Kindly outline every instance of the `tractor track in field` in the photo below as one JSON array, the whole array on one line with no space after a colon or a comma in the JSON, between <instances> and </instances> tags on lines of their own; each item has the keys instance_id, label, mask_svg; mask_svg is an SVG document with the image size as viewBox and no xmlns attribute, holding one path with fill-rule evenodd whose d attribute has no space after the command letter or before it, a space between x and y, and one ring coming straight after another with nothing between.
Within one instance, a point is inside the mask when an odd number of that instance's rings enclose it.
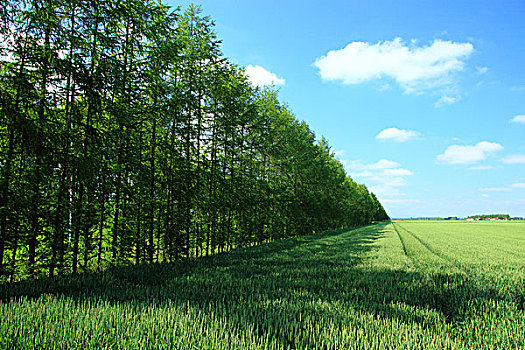
<instances>
[{"instance_id":1,"label":"tractor track in field","mask_svg":"<svg viewBox=\"0 0 525 350\"><path fill-rule=\"evenodd\" d=\"M412 256L408 252L406 243L398 229L398 225L392 222L392 225L401 243L404 254L408 260L409 264L419 270L422 268L419 263L416 262Z\"/></svg>"},{"instance_id":2,"label":"tractor track in field","mask_svg":"<svg viewBox=\"0 0 525 350\"><path fill-rule=\"evenodd\" d=\"M396 233L401 243L404 254L404 255L408 257L408 256L405 243L403 239L398 230L397 226L393 223L392 222L392 226L393 226Z\"/></svg>"},{"instance_id":3,"label":"tractor track in field","mask_svg":"<svg viewBox=\"0 0 525 350\"><path fill-rule=\"evenodd\" d=\"M406 249L399 232L395 226L398 226L419 242L422 246L432 254L437 257L446 262L446 263L455 267L460 271L469 276L473 276L473 272L468 268L464 266L456 260L444 254L440 251L433 248L426 242L419 237L414 233L403 226L399 224L394 224L396 231L402 242L405 253Z\"/></svg>"},{"instance_id":4,"label":"tractor track in field","mask_svg":"<svg viewBox=\"0 0 525 350\"><path fill-rule=\"evenodd\" d=\"M417 268L420 269L420 267L418 263L410 256L407 250L406 244L402 236L398 230L397 226L393 223L392 224L392 225L401 243L403 252L405 256L408 260L408 265L412 265L412 266Z\"/></svg>"},{"instance_id":5,"label":"tractor track in field","mask_svg":"<svg viewBox=\"0 0 525 350\"><path fill-rule=\"evenodd\" d=\"M517 303L519 309L523 309L524 301L523 293L519 291L524 287L518 286L512 293L501 292L494 280L490 276L486 276L477 272L476 269L466 266L454 258L448 256L440 251L433 248L430 245L408 229L401 225L392 223L403 245L404 251L406 252L405 244L402 238L402 235L399 231L396 226L398 226L418 241L424 248L450 265L454 267L468 279L472 281L477 281L478 284L490 287L483 293L490 293L491 298L505 300ZM498 247L492 247L496 250L508 253L512 253ZM421 266L415 263L413 259L408 255L407 255L412 262L420 268ZM521 256L521 253L514 253L513 255ZM427 277L433 279L432 275Z\"/></svg>"},{"instance_id":6,"label":"tractor track in field","mask_svg":"<svg viewBox=\"0 0 525 350\"><path fill-rule=\"evenodd\" d=\"M467 268L462 264L456 260L447 256L439 251L438 251L433 248L431 248L429 244L425 242L421 239L415 234L401 225L400 224L401 227L415 238L428 249L436 255L446 260L453 261L455 261L455 265L462 268L470 271L470 268ZM520 252L512 251L499 247L495 246L490 249L494 250L510 255L520 258L524 257L525 253Z\"/></svg>"},{"instance_id":7,"label":"tractor track in field","mask_svg":"<svg viewBox=\"0 0 525 350\"><path fill-rule=\"evenodd\" d=\"M407 229L401 225L397 224L393 227L398 226L405 231L414 238L425 248L431 253L436 256L443 260L451 266L453 266L460 272L470 279L480 281L484 283L492 283L489 277L488 280L485 276L477 274L476 270L463 264L455 259L450 257L439 251L433 248L426 242L420 238L414 233ZM402 235L397 231L398 235L401 239ZM410 257L411 261L414 260Z\"/></svg>"},{"instance_id":8,"label":"tractor track in field","mask_svg":"<svg viewBox=\"0 0 525 350\"><path fill-rule=\"evenodd\" d=\"M415 239L427 250L433 255L436 256L442 260L447 264L456 268L461 273L470 279L479 281L483 283L492 283L491 279L479 274L475 269L466 265L434 248L428 243L419 237L413 232L404 227L404 226L397 223L392 223L395 230L401 242L404 253L414 266L421 268L421 265L414 260L410 255L411 255L408 251L405 240L403 238L403 234L399 230L401 229ZM503 249L494 246L494 249L516 256L522 256L522 253L509 252Z\"/></svg>"}]
</instances>

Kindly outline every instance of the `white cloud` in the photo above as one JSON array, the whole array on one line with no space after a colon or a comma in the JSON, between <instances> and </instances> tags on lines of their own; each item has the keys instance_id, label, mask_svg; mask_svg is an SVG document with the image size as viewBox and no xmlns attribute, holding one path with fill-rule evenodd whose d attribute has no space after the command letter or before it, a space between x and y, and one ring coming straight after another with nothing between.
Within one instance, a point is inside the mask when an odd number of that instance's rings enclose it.
<instances>
[{"instance_id":1,"label":"white cloud","mask_svg":"<svg viewBox=\"0 0 525 350\"><path fill-rule=\"evenodd\" d=\"M472 170L491 170L495 168L493 166L481 165L479 166L474 166L467 169Z\"/></svg>"},{"instance_id":2,"label":"white cloud","mask_svg":"<svg viewBox=\"0 0 525 350\"><path fill-rule=\"evenodd\" d=\"M369 164L363 164L359 161L352 161L347 163L348 171L353 178L366 183L371 191L377 195L382 197L387 196L399 196L404 194L399 191L399 187L407 186L408 184L404 177L413 175L413 172L407 169L401 168L399 163L385 159L381 159L375 163Z\"/></svg>"},{"instance_id":3,"label":"white cloud","mask_svg":"<svg viewBox=\"0 0 525 350\"><path fill-rule=\"evenodd\" d=\"M482 194L482 197L487 198L490 196L486 194Z\"/></svg>"},{"instance_id":4,"label":"white cloud","mask_svg":"<svg viewBox=\"0 0 525 350\"><path fill-rule=\"evenodd\" d=\"M399 168L397 169L385 169L383 173L388 176L408 176L413 175L413 172L407 169Z\"/></svg>"},{"instance_id":5,"label":"white cloud","mask_svg":"<svg viewBox=\"0 0 525 350\"><path fill-rule=\"evenodd\" d=\"M278 85L285 85L285 79L279 77L275 74L258 65L254 66L249 64L245 69L246 75L248 76L249 80L253 86Z\"/></svg>"},{"instance_id":6,"label":"white cloud","mask_svg":"<svg viewBox=\"0 0 525 350\"><path fill-rule=\"evenodd\" d=\"M473 145L453 145L448 147L443 154L437 155L437 161L441 163L458 164L468 164L475 163L486 158L486 156L503 149L503 146L497 143L491 142L483 141Z\"/></svg>"},{"instance_id":7,"label":"white cloud","mask_svg":"<svg viewBox=\"0 0 525 350\"><path fill-rule=\"evenodd\" d=\"M416 199L381 199L381 202L386 203L407 203L421 203L421 201Z\"/></svg>"},{"instance_id":8,"label":"white cloud","mask_svg":"<svg viewBox=\"0 0 525 350\"><path fill-rule=\"evenodd\" d=\"M488 188L480 188L479 191L490 192L500 192L509 191L509 188L507 187L492 187Z\"/></svg>"},{"instance_id":9,"label":"white cloud","mask_svg":"<svg viewBox=\"0 0 525 350\"><path fill-rule=\"evenodd\" d=\"M380 91L385 91L391 89L391 85L387 83L383 83L385 84L381 84L378 89Z\"/></svg>"},{"instance_id":10,"label":"white cloud","mask_svg":"<svg viewBox=\"0 0 525 350\"><path fill-rule=\"evenodd\" d=\"M423 90L451 84L451 77L453 73L463 70L467 58L474 50L472 43L459 43L437 39L430 45L418 47L413 40L409 46L398 37L391 41L385 41L374 44L363 42L351 42L344 49L330 51L325 55L316 59L314 65L319 69L322 80L331 81L340 81L344 84L357 84L372 80L388 77L393 79L408 93L419 92Z\"/></svg>"},{"instance_id":11,"label":"white cloud","mask_svg":"<svg viewBox=\"0 0 525 350\"><path fill-rule=\"evenodd\" d=\"M506 164L525 164L525 154L511 154L513 155L508 155L502 158L502 162Z\"/></svg>"},{"instance_id":12,"label":"white cloud","mask_svg":"<svg viewBox=\"0 0 525 350\"><path fill-rule=\"evenodd\" d=\"M434 106L437 108L445 105L449 105L454 103L458 101L459 99L458 97L448 96L442 96L439 100L434 103Z\"/></svg>"},{"instance_id":13,"label":"white cloud","mask_svg":"<svg viewBox=\"0 0 525 350\"><path fill-rule=\"evenodd\" d=\"M344 155L345 154L345 150L343 149L341 150L337 150L333 151L333 152L336 157L340 157Z\"/></svg>"},{"instance_id":14,"label":"white cloud","mask_svg":"<svg viewBox=\"0 0 525 350\"><path fill-rule=\"evenodd\" d=\"M374 170L381 169L389 169L398 167L400 164L394 161L391 161L386 159L382 159L377 162L369 166L370 169L376 169Z\"/></svg>"},{"instance_id":15,"label":"white cloud","mask_svg":"<svg viewBox=\"0 0 525 350\"><path fill-rule=\"evenodd\" d=\"M480 74L484 74L488 71L488 67L476 67L477 72Z\"/></svg>"},{"instance_id":16,"label":"white cloud","mask_svg":"<svg viewBox=\"0 0 525 350\"><path fill-rule=\"evenodd\" d=\"M520 123L525 124L525 115L517 115L511 119L510 122L515 123Z\"/></svg>"},{"instance_id":17,"label":"white cloud","mask_svg":"<svg viewBox=\"0 0 525 350\"><path fill-rule=\"evenodd\" d=\"M397 142L405 142L415 138L418 136L418 133L415 131L393 128L389 128L382 130L376 137L377 139L384 140L391 140Z\"/></svg>"},{"instance_id":18,"label":"white cloud","mask_svg":"<svg viewBox=\"0 0 525 350\"><path fill-rule=\"evenodd\" d=\"M348 167L349 169L358 170L364 170L369 169L373 170L388 169L396 168L400 166L400 164L394 161L392 161L385 159L381 159L375 163L366 165L361 163L360 161L353 161L349 162Z\"/></svg>"},{"instance_id":19,"label":"white cloud","mask_svg":"<svg viewBox=\"0 0 525 350\"><path fill-rule=\"evenodd\" d=\"M515 189L525 189L525 183L523 183L515 182L517 183L513 183L505 187L496 187L484 188L480 188L479 191L488 192L506 192L511 191Z\"/></svg>"},{"instance_id":20,"label":"white cloud","mask_svg":"<svg viewBox=\"0 0 525 350\"><path fill-rule=\"evenodd\" d=\"M356 172L350 172L352 177L366 178L370 178L370 177L374 176L374 173L368 170L364 170L366 171Z\"/></svg>"},{"instance_id":21,"label":"white cloud","mask_svg":"<svg viewBox=\"0 0 525 350\"><path fill-rule=\"evenodd\" d=\"M396 197L406 195L398 189L399 184L393 183L385 182L387 183L371 186L370 185L369 190L377 196L379 197L383 197L387 196ZM401 185L405 187L406 184Z\"/></svg>"}]
</instances>

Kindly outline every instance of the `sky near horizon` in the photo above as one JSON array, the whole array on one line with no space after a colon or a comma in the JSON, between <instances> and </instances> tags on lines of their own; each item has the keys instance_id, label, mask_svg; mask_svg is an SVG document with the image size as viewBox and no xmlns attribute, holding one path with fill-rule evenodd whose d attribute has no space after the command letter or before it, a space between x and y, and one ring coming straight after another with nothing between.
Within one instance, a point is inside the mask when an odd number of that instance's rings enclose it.
<instances>
[{"instance_id":1,"label":"sky near horizon","mask_svg":"<svg viewBox=\"0 0 525 350\"><path fill-rule=\"evenodd\" d=\"M214 20L224 56L244 68L254 85L275 84L280 90L280 96L299 120L305 120L318 137L326 137L337 157L354 180L365 185L376 194L391 217L444 216L464 216L486 213L507 213L513 216L525 216L525 1L379 1L217 0L179 1L169 0L168 4L184 8L191 3L201 6L202 12Z\"/></svg>"}]
</instances>

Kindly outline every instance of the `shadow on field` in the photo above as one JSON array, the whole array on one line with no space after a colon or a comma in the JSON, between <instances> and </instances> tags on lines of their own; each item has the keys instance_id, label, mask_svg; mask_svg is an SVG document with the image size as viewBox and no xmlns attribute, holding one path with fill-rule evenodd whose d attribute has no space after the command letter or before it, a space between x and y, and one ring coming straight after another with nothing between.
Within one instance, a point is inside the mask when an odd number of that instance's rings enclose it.
<instances>
[{"instance_id":1,"label":"shadow on field","mask_svg":"<svg viewBox=\"0 0 525 350\"><path fill-rule=\"evenodd\" d=\"M362 313L408 323L417 323L424 327L432 327L441 322L457 323L468 317L468 300L502 299L496 291L478 285L461 275L441 273L430 277L411 272L391 270L378 270L366 265L365 254L376 248L374 243L385 234L387 222L346 231L338 231L285 240L252 248L242 249L219 255L168 264L149 264L132 267L115 268L105 272L41 279L0 286L0 299L7 303L10 298L24 297L36 298L46 294L58 294L77 300L88 299L130 304L142 307L162 304L169 300L177 304L186 304L236 324L238 329L253 327L261 337L267 337L291 348L315 347L315 335L304 325L306 315L310 324L332 325L336 328L354 322L357 315ZM279 318L279 327L274 324ZM293 340L288 334L294 334Z\"/></svg>"}]
</instances>

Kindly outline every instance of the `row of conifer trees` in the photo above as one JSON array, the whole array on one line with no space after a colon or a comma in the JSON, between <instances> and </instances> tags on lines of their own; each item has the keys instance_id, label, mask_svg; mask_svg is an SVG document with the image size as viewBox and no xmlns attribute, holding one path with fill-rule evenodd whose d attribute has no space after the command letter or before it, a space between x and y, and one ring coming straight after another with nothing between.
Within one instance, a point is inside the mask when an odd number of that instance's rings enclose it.
<instances>
[{"instance_id":1,"label":"row of conifer trees","mask_svg":"<svg viewBox=\"0 0 525 350\"><path fill-rule=\"evenodd\" d=\"M181 12L152 0L4 0L0 12L0 128L0 259L2 279L92 270L114 265L173 260L222 252L233 248L330 229L360 225L388 218L374 194L347 176L324 139L318 141L305 123L297 120L272 89L257 89L251 86L242 70L223 57L211 21L193 6Z\"/></svg>"}]
</instances>

